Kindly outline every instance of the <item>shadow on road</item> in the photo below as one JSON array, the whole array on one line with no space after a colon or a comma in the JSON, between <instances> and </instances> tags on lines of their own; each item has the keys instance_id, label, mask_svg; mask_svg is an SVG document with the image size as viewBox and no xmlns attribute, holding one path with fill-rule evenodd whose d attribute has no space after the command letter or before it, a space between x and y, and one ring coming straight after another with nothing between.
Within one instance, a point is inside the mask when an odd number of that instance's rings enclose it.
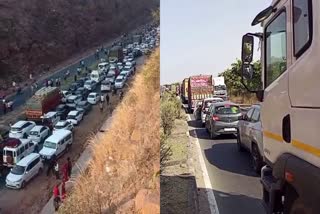
<instances>
[{"instance_id":1,"label":"shadow on road","mask_svg":"<svg viewBox=\"0 0 320 214\"><path fill-rule=\"evenodd\" d=\"M236 138L236 136L232 134L224 135L220 135L215 138L216 139L211 139L208 132L207 132L206 128L197 128L199 129L195 129L189 130L189 135L195 138L207 140L212 140L216 141L223 140L235 140ZM192 122L191 120L190 122Z\"/></svg>"},{"instance_id":2,"label":"shadow on road","mask_svg":"<svg viewBox=\"0 0 320 214\"><path fill-rule=\"evenodd\" d=\"M192 120L187 122L189 127L200 128L201 128L201 122L196 120Z\"/></svg>"},{"instance_id":3,"label":"shadow on road","mask_svg":"<svg viewBox=\"0 0 320 214\"><path fill-rule=\"evenodd\" d=\"M218 143L220 144L215 144L209 149L204 150L205 155L209 163L217 167L222 170L228 171L234 173L240 174L253 177L258 177L258 175L253 171L251 161L250 155L245 153L240 153L237 149L237 147L236 143Z\"/></svg>"},{"instance_id":4,"label":"shadow on road","mask_svg":"<svg viewBox=\"0 0 320 214\"><path fill-rule=\"evenodd\" d=\"M213 190L216 201L218 206L219 212L219 213L224 214L235 214L233 213L242 214L247 214L251 213L258 214L264 214L266 213L264 209L262 204L262 200L248 196L245 195L228 193L215 190ZM200 191L204 191L207 189L200 189Z\"/></svg>"}]
</instances>

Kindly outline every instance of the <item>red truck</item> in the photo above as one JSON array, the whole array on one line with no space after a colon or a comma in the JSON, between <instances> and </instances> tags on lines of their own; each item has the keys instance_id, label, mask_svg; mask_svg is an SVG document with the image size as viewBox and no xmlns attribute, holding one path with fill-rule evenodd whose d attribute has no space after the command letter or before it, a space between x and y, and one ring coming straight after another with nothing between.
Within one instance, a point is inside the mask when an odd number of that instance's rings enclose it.
<instances>
[{"instance_id":1,"label":"red truck","mask_svg":"<svg viewBox=\"0 0 320 214\"><path fill-rule=\"evenodd\" d=\"M212 82L212 75L198 75L196 76L192 76L189 78L188 85L188 110L191 114L192 113L196 107L197 103L201 101L206 98L212 97L214 96L214 92Z\"/></svg>"},{"instance_id":2,"label":"red truck","mask_svg":"<svg viewBox=\"0 0 320 214\"><path fill-rule=\"evenodd\" d=\"M42 116L50 111L55 109L60 103L62 97L60 91L57 87L44 87L40 89L27 101L25 113L28 120L36 121L42 121L41 115Z\"/></svg>"}]
</instances>

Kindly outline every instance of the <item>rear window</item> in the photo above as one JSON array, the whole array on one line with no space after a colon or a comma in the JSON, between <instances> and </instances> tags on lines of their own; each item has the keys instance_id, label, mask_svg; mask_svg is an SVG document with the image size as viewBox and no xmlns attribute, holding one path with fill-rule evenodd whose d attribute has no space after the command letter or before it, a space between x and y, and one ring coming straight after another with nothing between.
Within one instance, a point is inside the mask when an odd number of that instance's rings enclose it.
<instances>
[{"instance_id":1,"label":"rear window","mask_svg":"<svg viewBox=\"0 0 320 214\"><path fill-rule=\"evenodd\" d=\"M216 114L239 114L240 112L240 108L238 106L230 105L226 105L224 106L218 106L215 108Z\"/></svg>"},{"instance_id":2,"label":"rear window","mask_svg":"<svg viewBox=\"0 0 320 214\"><path fill-rule=\"evenodd\" d=\"M22 130L22 128L20 127L11 127L11 131L18 132Z\"/></svg>"}]
</instances>

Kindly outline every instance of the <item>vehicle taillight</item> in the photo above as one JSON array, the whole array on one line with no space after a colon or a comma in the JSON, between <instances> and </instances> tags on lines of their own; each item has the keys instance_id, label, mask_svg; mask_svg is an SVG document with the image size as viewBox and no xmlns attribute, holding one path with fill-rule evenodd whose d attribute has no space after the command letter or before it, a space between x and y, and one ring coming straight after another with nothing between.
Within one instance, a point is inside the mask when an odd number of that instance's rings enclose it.
<instances>
[{"instance_id":1,"label":"vehicle taillight","mask_svg":"<svg viewBox=\"0 0 320 214\"><path fill-rule=\"evenodd\" d=\"M212 119L215 121L219 121L220 119L218 116L214 115L213 114Z\"/></svg>"}]
</instances>

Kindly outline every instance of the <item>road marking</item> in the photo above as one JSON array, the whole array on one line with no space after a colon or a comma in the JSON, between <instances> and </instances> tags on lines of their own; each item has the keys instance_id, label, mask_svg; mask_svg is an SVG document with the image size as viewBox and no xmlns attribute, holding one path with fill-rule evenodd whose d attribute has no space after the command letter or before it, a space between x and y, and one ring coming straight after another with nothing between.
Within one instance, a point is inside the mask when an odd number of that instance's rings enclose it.
<instances>
[{"instance_id":1,"label":"road marking","mask_svg":"<svg viewBox=\"0 0 320 214\"><path fill-rule=\"evenodd\" d=\"M195 130L193 130L195 138L194 136L198 150L199 159L202 172L206 189L206 191L208 199L210 211L213 214L219 214L218 206L214 195L213 190L206 165L203 157L199 141ZM189 114L188 115L188 121L191 121L191 118Z\"/></svg>"}]
</instances>

